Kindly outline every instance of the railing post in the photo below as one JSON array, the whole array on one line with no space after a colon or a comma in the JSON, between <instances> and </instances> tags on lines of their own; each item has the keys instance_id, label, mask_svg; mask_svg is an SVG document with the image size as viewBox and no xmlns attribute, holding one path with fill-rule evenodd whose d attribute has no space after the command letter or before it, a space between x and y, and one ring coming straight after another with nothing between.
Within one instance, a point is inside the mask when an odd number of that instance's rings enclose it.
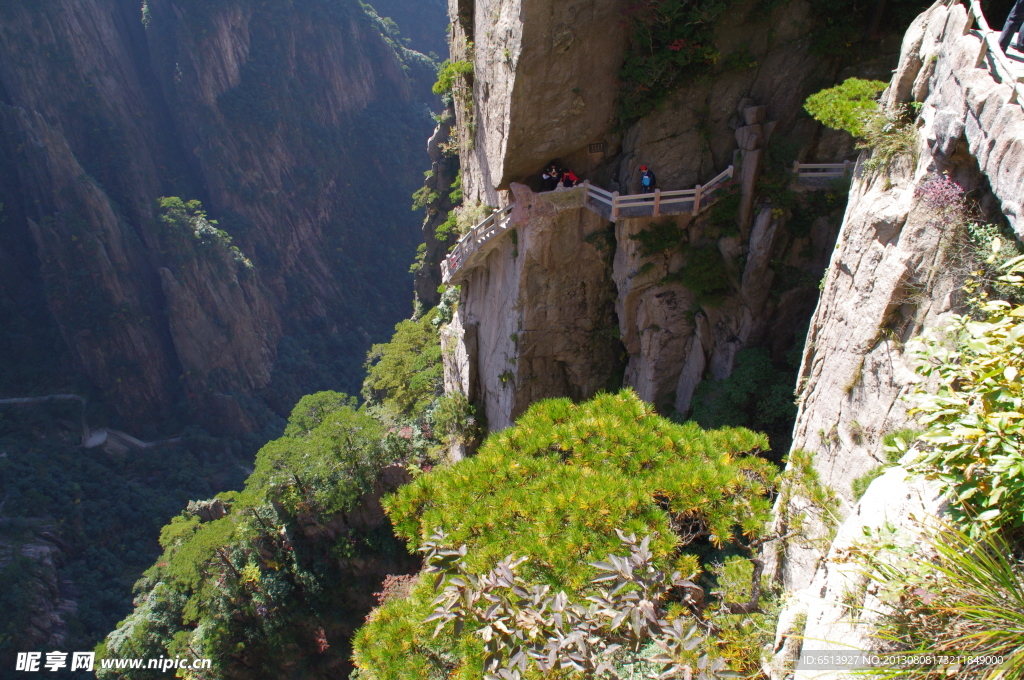
<instances>
[{"instance_id":1,"label":"railing post","mask_svg":"<svg viewBox=\"0 0 1024 680\"><path fill-rule=\"evenodd\" d=\"M654 201L653 216L660 216L661 191L658 187L654 191Z\"/></svg>"},{"instance_id":2,"label":"railing post","mask_svg":"<svg viewBox=\"0 0 1024 680\"><path fill-rule=\"evenodd\" d=\"M975 22L975 18L971 7L964 8L967 9L967 15L965 24L963 30L963 35L967 35L971 31L973 27Z\"/></svg>"},{"instance_id":3,"label":"railing post","mask_svg":"<svg viewBox=\"0 0 1024 680\"><path fill-rule=\"evenodd\" d=\"M844 169L843 176L845 177L850 173L851 167L851 163L849 160L845 160L844 163Z\"/></svg>"},{"instance_id":4,"label":"railing post","mask_svg":"<svg viewBox=\"0 0 1024 680\"><path fill-rule=\"evenodd\" d=\"M619 214L619 207L618 203L619 191L612 192L612 219L613 221L618 218Z\"/></svg>"},{"instance_id":5,"label":"railing post","mask_svg":"<svg viewBox=\"0 0 1024 680\"><path fill-rule=\"evenodd\" d=\"M589 198L590 184L590 180L588 179L583 181L584 191L584 205Z\"/></svg>"},{"instance_id":6,"label":"railing post","mask_svg":"<svg viewBox=\"0 0 1024 680\"><path fill-rule=\"evenodd\" d=\"M793 169L792 171L795 177L799 178L799 174L800 164L798 160L794 160L793 165Z\"/></svg>"},{"instance_id":7,"label":"railing post","mask_svg":"<svg viewBox=\"0 0 1024 680\"><path fill-rule=\"evenodd\" d=\"M988 51L988 45L983 35L982 37L981 44L974 68L980 68L983 64L987 55Z\"/></svg>"},{"instance_id":8,"label":"railing post","mask_svg":"<svg viewBox=\"0 0 1024 680\"><path fill-rule=\"evenodd\" d=\"M702 196L702 187L699 183L695 188L693 211L693 215L695 216L699 214L700 210L700 204Z\"/></svg>"}]
</instances>

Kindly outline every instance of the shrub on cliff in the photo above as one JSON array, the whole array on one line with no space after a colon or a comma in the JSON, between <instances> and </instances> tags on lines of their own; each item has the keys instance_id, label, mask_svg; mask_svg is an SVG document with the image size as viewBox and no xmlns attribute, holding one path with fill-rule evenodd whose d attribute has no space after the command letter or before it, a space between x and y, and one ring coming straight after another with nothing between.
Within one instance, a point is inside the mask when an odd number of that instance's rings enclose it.
<instances>
[{"instance_id":1,"label":"shrub on cliff","mask_svg":"<svg viewBox=\"0 0 1024 680\"><path fill-rule=\"evenodd\" d=\"M389 342L373 345L367 357L367 376L363 384L362 395L367 401L384 403L406 416L415 416L423 413L428 405L443 393L443 372L438 328L432 322L438 313L436 309L428 312L418 319L402 321L395 326L395 332Z\"/></svg>"},{"instance_id":2,"label":"shrub on cliff","mask_svg":"<svg viewBox=\"0 0 1024 680\"><path fill-rule=\"evenodd\" d=\"M765 437L744 429L703 430L694 423L678 425L656 415L652 408L627 390L615 395L605 394L581 405L557 398L535 404L509 429L488 438L475 457L421 476L384 502L398 535L416 546L424 542L440 527L452 543L467 545L466 569L482 575L510 554L526 558L520 569L523 578L577 595L588 591L596 570L589 564L619 549L616 528L641 535L656 534L650 546L659 569L672 567L686 574L697 574L712 561L757 540L766 526L778 473L772 464L747 453L767 447ZM422 577L408 598L389 602L377 610L356 636L354 658L363 679L378 680L419 677L481 678L483 658L482 644L471 635L447 631L431 638L432 624L425 623L433 599L432 582Z\"/></svg>"},{"instance_id":3,"label":"shrub on cliff","mask_svg":"<svg viewBox=\"0 0 1024 680\"><path fill-rule=\"evenodd\" d=\"M911 105L897 105L889 110L880 106L876 99L888 84L881 81L869 81L851 77L839 85L809 96L805 103L805 109L817 120L826 126L847 131L859 140L858 148L871 149L872 156L864 165L870 172L878 169L887 170L896 159L914 154L917 135L913 120L916 116L916 109Z\"/></svg>"},{"instance_id":4,"label":"shrub on cliff","mask_svg":"<svg viewBox=\"0 0 1024 680\"><path fill-rule=\"evenodd\" d=\"M350 601L352 588L372 589L375 583L359 572L360 555L400 555L387 527L347 520L345 514L357 508L362 494L372 491L387 460L383 427L374 418L354 408L354 400L340 393L324 392L303 398L293 411L285 436L266 445L258 454L255 469L242 492L229 492L219 497L227 514L202 517L186 511L161 531L162 557L136 585L136 608L107 639L100 649L101 656L126 657L188 656L212 659L217 676L268 678L288 675L284 669L298 665L312 673L344 665L348 631L357 621ZM147 678L147 671L100 671L98 677ZM343 651L341 656L326 653L333 645Z\"/></svg>"},{"instance_id":5,"label":"shrub on cliff","mask_svg":"<svg viewBox=\"0 0 1024 680\"><path fill-rule=\"evenodd\" d=\"M887 83L880 81L865 80L857 78L849 78L839 85L818 92L807 98L804 107L816 120L829 127L844 130L856 137L864 137L864 120L878 111L877 97L886 87Z\"/></svg>"}]
</instances>

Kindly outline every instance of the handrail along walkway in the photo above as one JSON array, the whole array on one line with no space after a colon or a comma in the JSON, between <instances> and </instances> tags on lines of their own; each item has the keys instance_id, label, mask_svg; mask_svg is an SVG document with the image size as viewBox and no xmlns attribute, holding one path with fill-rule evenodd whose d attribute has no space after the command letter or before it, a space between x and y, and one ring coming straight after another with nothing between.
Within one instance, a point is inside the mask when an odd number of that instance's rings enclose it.
<instances>
[{"instance_id":1,"label":"handrail along walkway","mask_svg":"<svg viewBox=\"0 0 1024 680\"><path fill-rule=\"evenodd\" d=\"M654 216L690 212L696 216L714 202L714 192L722 187L734 174L734 167L730 166L706 184L685 190L663 191L656 189L652 192L643 194L621 195L617 192L609 192L586 181L580 183L584 188L584 206L611 221L626 218ZM511 222L510 216L514 203L496 210L465 234L441 264L443 282L447 284L466 264L469 257L487 243L507 231Z\"/></svg>"},{"instance_id":2,"label":"handrail along walkway","mask_svg":"<svg viewBox=\"0 0 1024 680\"><path fill-rule=\"evenodd\" d=\"M976 22L978 28L976 34L981 40L981 45L975 66L980 68L988 55L991 68L999 80L1010 85L1011 93L1008 103L1016 103L1024 107L1024 103L1021 99L1020 85L1024 79L1024 74L1016 74L998 43L997 34L988 24L978 0L970 0L967 9L967 20L963 29L963 35L967 35L973 31Z\"/></svg>"}]
</instances>

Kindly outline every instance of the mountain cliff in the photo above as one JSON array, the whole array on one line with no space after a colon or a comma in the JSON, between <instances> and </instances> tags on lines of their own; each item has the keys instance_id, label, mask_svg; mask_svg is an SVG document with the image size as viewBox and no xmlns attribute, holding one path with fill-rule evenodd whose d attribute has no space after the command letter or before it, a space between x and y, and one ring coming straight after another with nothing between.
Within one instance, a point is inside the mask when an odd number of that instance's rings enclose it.
<instances>
[{"instance_id":1,"label":"mountain cliff","mask_svg":"<svg viewBox=\"0 0 1024 680\"><path fill-rule=\"evenodd\" d=\"M189 408L213 431L258 431L274 418L266 405L283 415L305 391L334 384L356 392L365 349L406 313L407 285L389 275L411 259L416 241L415 217L392 197L411 193L427 157L409 139L427 139L430 127L423 90L434 76L428 59L406 48L391 25L354 2L193 2L96 0L88 2L6 3L0 33L0 72L5 176L4 215L13 228L4 238L4 249L32 253L29 280L36 279L74 367L129 425L142 429L168 420L174 409ZM155 201L164 196L199 201L223 238L210 240L192 220L168 218ZM5 385L5 390L32 391L37 385ZM4 291L26 284L5 281ZM202 257L220 247L225 254Z\"/></svg>"},{"instance_id":2,"label":"mountain cliff","mask_svg":"<svg viewBox=\"0 0 1024 680\"><path fill-rule=\"evenodd\" d=\"M801 107L807 95L848 75L886 75L897 58L899 34L873 30L863 7L840 25L825 19L826 7L814 2L710 4L689 8L606 2L550 7L525 2L451 3L453 58L471 61L474 69L453 92L465 204L499 206L515 203L511 223L516 233L460 277L462 302L450 333L450 384L483 406L491 427L506 427L534 400L548 396L588 397L610 385L627 385L666 414L696 412L706 425L745 424L771 430L779 452L786 450L793 413L788 396L799 349L836 236L846 193L841 187L791 187L786 171L792 161L831 162L854 157L852 139L806 118ZM640 165L652 167L662 190L690 189L733 167L735 177L714 209L653 219L625 215L609 224L609 215L547 208L548 194L537 195L540 169L553 160L607 191L638 194ZM742 407L728 407L729 377L738 363L762 374L766 398L746 396ZM908 4L879 9L895 22L910 21ZM830 37L840 28L848 34L847 51L837 50ZM559 310L549 323L529 319L540 310ZM577 221L586 227L562 232L562 220Z\"/></svg>"}]
</instances>

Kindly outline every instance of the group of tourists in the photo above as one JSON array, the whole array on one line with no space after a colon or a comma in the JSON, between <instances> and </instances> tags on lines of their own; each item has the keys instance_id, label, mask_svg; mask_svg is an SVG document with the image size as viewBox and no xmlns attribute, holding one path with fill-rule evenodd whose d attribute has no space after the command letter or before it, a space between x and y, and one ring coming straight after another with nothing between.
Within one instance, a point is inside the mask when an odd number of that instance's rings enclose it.
<instances>
[{"instance_id":1,"label":"group of tourists","mask_svg":"<svg viewBox=\"0 0 1024 680\"><path fill-rule=\"evenodd\" d=\"M570 170L562 169L553 162L542 171L542 191L551 191L560 187L571 188L579 183L579 178ZM654 173L645 165L641 165L639 169L640 173L640 193L651 193L655 190L656 180Z\"/></svg>"},{"instance_id":2,"label":"group of tourists","mask_svg":"<svg viewBox=\"0 0 1024 680\"><path fill-rule=\"evenodd\" d=\"M559 168L556 164L552 163L543 171L542 176L543 191L550 191L560 187L571 188L577 184L579 180L577 176L572 171Z\"/></svg>"}]
</instances>

